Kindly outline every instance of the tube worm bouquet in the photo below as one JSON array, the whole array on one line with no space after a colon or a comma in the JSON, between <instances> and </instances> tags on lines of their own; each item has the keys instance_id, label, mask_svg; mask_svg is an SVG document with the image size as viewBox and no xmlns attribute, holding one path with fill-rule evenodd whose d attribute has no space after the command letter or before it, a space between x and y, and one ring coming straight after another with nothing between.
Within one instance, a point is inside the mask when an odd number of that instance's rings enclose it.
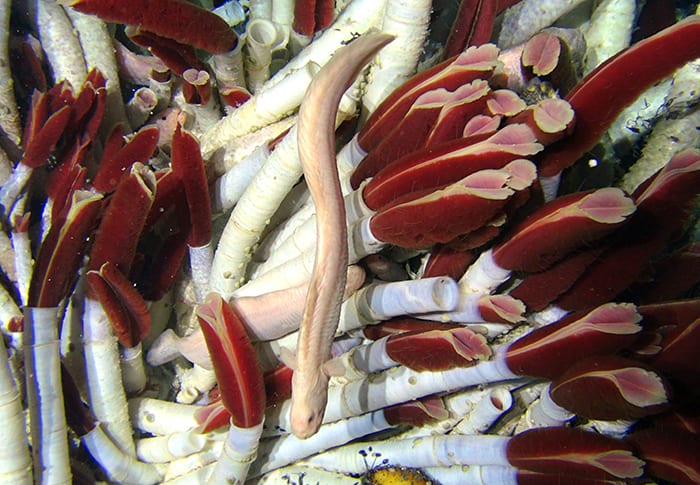
<instances>
[{"instance_id":1,"label":"tube worm bouquet","mask_svg":"<svg viewBox=\"0 0 700 485\"><path fill-rule=\"evenodd\" d=\"M697 198L700 185L700 119L698 115L700 20L682 1L439 1L354 0L338 1L37 0L0 2L0 331L0 419L6 444L0 452L0 483L438 483L699 483L700 479L699 367L700 325Z\"/></svg>"}]
</instances>

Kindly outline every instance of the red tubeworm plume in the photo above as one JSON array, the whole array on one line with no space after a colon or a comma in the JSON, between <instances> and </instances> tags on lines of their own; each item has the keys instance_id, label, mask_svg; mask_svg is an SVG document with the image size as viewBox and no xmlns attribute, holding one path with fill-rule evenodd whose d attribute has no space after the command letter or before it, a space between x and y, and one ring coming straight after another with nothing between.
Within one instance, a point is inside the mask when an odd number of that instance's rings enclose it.
<instances>
[{"instance_id":1,"label":"red tubeworm plume","mask_svg":"<svg viewBox=\"0 0 700 485\"><path fill-rule=\"evenodd\" d=\"M83 13L96 15L106 21L138 26L145 30L170 39L202 49L214 54L228 52L234 48L237 40L234 32L223 19L210 12L184 0L150 0L146 2L135 0L76 0L71 2L65 0L72 8Z\"/></svg>"},{"instance_id":2,"label":"red tubeworm plume","mask_svg":"<svg viewBox=\"0 0 700 485\"><path fill-rule=\"evenodd\" d=\"M196 311L213 363L223 403L232 416L232 421L236 426L246 428L259 424L263 418L265 405L265 390L263 376L253 347L248 337L241 318L232 307L215 294L210 294L204 304L199 306Z\"/></svg>"}]
</instances>

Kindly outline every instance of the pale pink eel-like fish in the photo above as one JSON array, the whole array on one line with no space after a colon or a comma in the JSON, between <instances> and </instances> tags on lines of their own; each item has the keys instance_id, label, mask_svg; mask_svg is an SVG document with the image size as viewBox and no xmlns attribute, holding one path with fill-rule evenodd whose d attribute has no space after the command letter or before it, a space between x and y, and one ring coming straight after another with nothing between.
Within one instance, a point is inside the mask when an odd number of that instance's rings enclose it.
<instances>
[{"instance_id":1,"label":"pale pink eel-like fish","mask_svg":"<svg viewBox=\"0 0 700 485\"><path fill-rule=\"evenodd\" d=\"M327 402L328 378L322 367L329 360L331 345L337 328L348 263L347 233L345 212L335 159L335 122L337 109L341 98L365 64L385 45L393 39L389 34L371 33L359 38L337 51L333 57L317 74L307 91L300 110L298 122L298 147L305 178L316 208L317 232L318 236L315 261L300 330L292 388L291 421L292 431L297 437L306 438L316 433L321 423Z\"/></svg>"}]
</instances>

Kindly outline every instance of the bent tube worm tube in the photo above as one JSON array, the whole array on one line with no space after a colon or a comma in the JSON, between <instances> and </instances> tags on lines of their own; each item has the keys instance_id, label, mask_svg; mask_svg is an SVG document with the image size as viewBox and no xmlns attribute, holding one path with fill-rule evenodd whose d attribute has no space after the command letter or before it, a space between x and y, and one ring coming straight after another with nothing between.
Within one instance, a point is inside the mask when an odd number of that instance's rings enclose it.
<instances>
[{"instance_id":1,"label":"bent tube worm tube","mask_svg":"<svg viewBox=\"0 0 700 485\"><path fill-rule=\"evenodd\" d=\"M334 134L336 111L342 95L367 61L382 47L392 39L388 34L374 33L361 38L339 51L319 73L310 86L301 107L298 124L298 142L300 158L308 186L317 209L318 243L314 268L301 325L297 354L297 367L294 373L291 417L293 433L304 439L314 434L320 425L326 405L328 377L324 374L321 367L329 357L331 344L336 330L345 283L348 253L344 203L335 163Z\"/></svg>"},{"instance_id":2,"label":"bent tube worm tube","mask_svg":"<svg viewBox=\"0 0 700 485\"><path fill-rule=\"evenodd\" d=\"M32 483L32 461L28 450L25 444L27 440L26 427L21 399L12 375L7 351L5 347L4 339L0 339L0 421L3 425L6 446L0 449L0 480L7 480L2 483Z\"/></svg>"}]
</instances>

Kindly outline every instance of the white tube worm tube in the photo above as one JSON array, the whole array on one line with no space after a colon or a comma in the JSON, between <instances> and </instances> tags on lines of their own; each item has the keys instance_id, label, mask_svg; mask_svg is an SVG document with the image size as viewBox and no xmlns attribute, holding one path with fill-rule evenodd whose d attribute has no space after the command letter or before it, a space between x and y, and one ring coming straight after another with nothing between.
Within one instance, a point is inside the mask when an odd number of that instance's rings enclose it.
<instances>
[{"instance_id":1,"label":"white tube worm tube","mask_svg":"<svg viewBox=\"0 0 700 485\"><path fill-rule=\"evenodd\" d=\"M10 332L9 324L14 320L22 317L22 313L12 297L4 286L0 286L0 331L11 339L10 346L14 348L21 348L22 332Z\"/></svg>"},{"instance_id":2,"label":"white tube worm tube","mask_svg":"<svg viewBox=\"0 0 700 485\"><path fill-rule=\"evenodd\" d=\"M253 179L234 209L224 229L214 256L213 269L210 279L211 289L220 293L225 299L229 298L244 279L245 269L253 249L268 220L288 191L298 180L301 174L301 168L296 151L296 124L279 144Z\"/></svg>"},{"instance_id":3,"label":"white tube worm tube","mask_svg":"<svg viewBox=\"0 0 700 485\"><path fill-rule=\"evenodd\" d=\"M58 331L58 308L37 308L25 307L24 314L26 384L33 446L32 451L35 475L35 482L48 485L70 484L72 480L70 467L63 394L61 382Z\"/></svg>"},{"instance_id":4,"label":"white tube worm tube","mask_svg":"<svg viewBox=\"0 0 700 485\"><path fill-rule=\"evenodd\" d=\"M206 436L193 430L190 431L176 432L169 435L141 439L136 441L136 449L137 457L144 462L151 463L166 463L193 454L202 450L207 442Z\"/></svg>"},{"instance_id":5,"label":"white tube worm tube","mask_svg":"<svg viewBox=\"0 0 700 485\"><path fill-rule=\"evenodd\" d=\"M13 251L15 258L15 265L17 282L16 286L19 294L20 302L23 305L27 303L27 299L33 266L31 246L31 242L27 231L19 231L13 230L10 234L12 242Z\"/></svg>"},{"instance_id":6,"label":"white tube worm tube","mask_svg":"<svg viewBox=\"0 0 700 485\"><path fill-rule=\"evenodd\" d=\"M206 464L202 464L190 467L185 473L170 478L166 478L165 482L169 485L186 485L207 483L210 476L211 476L216 465L215 459L213 459Z\"/></svg>"},{"instance_id":7,"label":"white tube worm tube","mask_svg":"<svg viewBox=\"0 0 700 485\"><path fill-rule=\"evenodd\" d=\"M74 29L62 6L52 0L35 0L35 17L42 48L46 54L53 73L55 81L66 79L76 91L83 83L87 76L87 72L80 42Z\"/></svg>"},{"instance_id":8,"label":"white tube worm tube","mask_svg":"<svg viewBox=\"0 0 700 485\"><path fill-rule=\"evenodd\" d=\"M478 258L468 269L459 281L460 290L464 293L480 294L483 295L491 293L496 287L505 281L510 277L511 272L497 265L493 258L492 249L482 253Z\"/></svg>"},{"instance_id":9,"label":"white tube worm tube","mask_svg":"<svg viewBox=\"0 0 700 485\"><path fill-rule=\"evenodd\" d=\"M385 320L397 316L429 313L437 311L452 311L456 306L459 299L459 289L455 281L447 277L430 278L375 284L362 288L343 304L340 320L339 330L344 331Z\"/></svg>"},{"instance_id":10,"label":"white tube worm tube","mask_svg":"<svg viewBox=\"0 0 700 485\"><path fill-rule=\"evenodd\" d=\"M595 7L585 34L586 46L586 61L584 69L584 76L600 64L620 51L629 46L636 13L636 0L604 0Z\"/></svg>"},{"instance_id":11,"label":"white tube worm tube","mask_svg":"<svg viewBox=\"0 0 700 485\"><path fill-rule=\"evenodd\" d=\"M507 368L502 350L494 349L494 357L489 361L484 361L470 367L457 368L439 372L416 372L402 366L391 368L379 374L345 383L339 383L329 388L328 402L323 422L333 422L347 417L360 415L380 408L417 399L433 394L452 391L486 383L514 379L519 377ZM289 400L273 410L269 410L266 418L267 426L289 429Z\"/></svg>"},{"instance_id":12,"label":"white tube worm tube","mask_svg":"<svg viewBox=\"0 0 700 485\"><path fill-rule=\"evenodd\" d=\"M269 255L264 262L251 267L251 279L254 279L282 264L295 258L304 253L315 249L317 235L315 213L302 209L292 216L274 236L266 238L260 246L266 246L258 249L258 254L262 257ZM344 202L347 225L351 227L361 219L374 213L366 205L360 191L353 191L344 197ZM301 213L310 215L303 223L300 217L296 216ZM313 208L313 204L303 206Z\"/></svg>"},{"instance_id":13,"label":"white tube worm tube","mask_svg":"<svg viewBox=\"0 0 700 485\"><path fill-rule=\"evenodd\" d=\"M359 163L368 154L360 146L358 142L358 136L356 133L351 140L342 147L337 156L337 160L339 176L343 193L346 194L353 190L350 184L350 177ZM362 187L369 181L365 181L358 191L362 192Z\"/></svg>"},{"instance_id":14,"label":"white tube worm tube","mask_svg":"<svg viewBox=\"0 0 700 485\"><path fill-rule=\"evenodd\" d=\"M210 242L206 244L198 247L188 246L191 275L194 288L195 298L197 303L203 303L209 291L209 276L211 272L213 257L213 248Z\"/></svg>"},{"instance_id":15,"label":"white tube worm tube","mask_svg":"<svg viewBox=\"0 0 700 485\"><path fill-rule=\"evenodd\" d=\"M372 212L367 208L362 196L362 187L356 191L352 190L349 182L350 176L358 163L363 159L366 154L359 146L356 135L352 140L341 149L336 158L342 191L346 198L346 212L348 220L352 219L349 214L357 214L368 215ZM261 259L266 260L277 252L277 248L285 242L302 225L309 224L315 228L315 224L309 222L315 214L315 208L313 204L307 203L287 220L269 233L261 243L257 253Z\"/></svg>"},{"instance_id":16,"label":"white tube worm tube","mask_svg":"<svg viewBox=\"0 0 700 485\"><path fill-rule=\"evenodd\" d=\"M192 404L204 394L213 388L216 383L216 375L212 369L208 369L200 365L196 364L191 368L187 369L180 375L180 390L176 396L176 402L184 404Z\"/></svg>"},{"instance_id":17,"label":"white tube worm tube","mask_svg":"<svg viewBox=\"0 0 700 485\"><path fill-rule=\"evenodd\" d=\"M513 403L513 399L510 390L505 386L500 386L482 391L478 391L482 394L479 399L474 399L471 403L473 408L467 412L461 414L463 417L453 430L453 432L461 434L470 435L486 432L496 420L511 408Z\"/></svg>"},{"instance_id":18,"label":"white tube worm tube","mask_svg":"<svg viewBox=\"0 0 700 485\"><path fill-rule=\"evenodd\" d=\"M343 377L349 379L360 378L372 373L382 371L400 364L394 360L386 353L386 344L389 337L384 337L367 345L360 345L341 355L339 358L343 363L343 367L345 370Z\"/></svg>"},{"instance_id":19,"label":"white tube worm tube","mask_svg":"<svg viewBox=\"0 0 700 485\"><path fill-rule=\"evenodd\" d=\"M291 29L289 33L289 39L287 44L287 48L289 53L293 58L297 56L311 43L312 37L307 35L300 34L293 29Z\"/></svg>"},{"instance_id":20,"label":"white tube worm tube","mask_svg":"<svg viewBox=\"0 0 700 485\"><path fill-rule=\"evenodd\" d=\"M424 43L427 36L432 4L431 0L388 0L386 9L381 26L382 32L395 36L395 39L378 54L372 65L370 79L365 94L362 99L362 114L365 118L372 113L388 94L415 73L416 67L420 56L423 52Z\"/></svg>"},{"instance_id":21,"label":"white tube worm tube","mask_svg":"<svg viewBox=\"0 0 700 485\"><path fill-rule=\"evenodd\" d=\"M291 29L291 25L294 17L294 0L276 0L272 6L272 11L271 20L284 29L285 27L287 30Z\"/></svg>"},{"instance_id":22,"label":"white tube worm tube","mask_svg":"<svg viewBox=\"0 0 700 485\"><path fill-rule=\"evenodd\" d=\"M273 5L271 0L250 0L249 5L249 17L251 21L258 19L264 19L268 20L271 18L272 14Z\"/></svg>"},{"instance_id":23,"label":"white tube worm tube","mask_svg":"<svg viewBox=\"0 0 700 485\"><path fill-rule=\"evenodd\" d=\"M265 235L256 252L256 260L261 264L271 265L269 261L275 254L278 248L283 244L303 225L309 222L315 213L315 207L310 201L310 195L306 186L305 182L295 186L295 190L303 191L305 200L292 212ZM291 259L302 252L295 253L284 260Z\"/></svg>"},{"instance_id":24,"label":"white tube worm tube","mask_svg":"<svg viewBox=\"0 0 700 485\"><path fill-rule=\"evenodd\" d=\"M612 146L616 147L616 153L620 153L619 145L624 150L631 150L632 146L644 137L648 136L654 126L660 112L664 109L665 99L671 85L672 79L667 79L655 85L646 91L628 107L621 111L617 118L608 130Z\"/></svg>"},{"instance_id":25,"label":"white tube worm tube","mask_svg":"<svg viewBox=\"0 0 700 485\"><path fill-rule=\"evenodd\" d=\"M223 18L230 26L234 26L246 20L246 12L237 0L227 0L211 11Z\"/></svg>"},{"instance_id":26,"label":"white tube worm tube","mask_svg":"<svg viewBox=\"0 0 700 485\"><path fill-rule=\"evenodd\" d=\"M187 431L195 428L200 425L195 418L195 414L201 407L148 398L134 398L129 400L128 405L128 410L135 429L158 436L168 435L168 434L179 431Z\"/></svg>"},{"instance_id":27,"label":"white tube worm tube","mask_svg":"<svg viewBox=\"0 0 700 485\"><path fill-rule=\"evenodd\" d=\"M187 124L187 130L199 139L217 123L221 117L220 107L216 96L210 96L207 104L191 104L186 102L181 85L173 95L172 106L176 107L186 114L186 119L191 122ZM189 83L206 83L209 78L207 71L198 71L191 69L182 74Z\"/></svg>"},{"instance_id":28,"label":"white tube worm tube","mask_svg":"<svg viewBox=\"0 0 700 485\"><path fill-rule=\"evenodd\" d=\"M341 447L309 458L308 463L328 470L349 473L363 473L366 468L367 455L375 454L390 464L394 465L419 468L431 466L480 465L510 466L506 454L506 447L510 437L487 435L466 436L461 435L437 436L403 440L374 441L369 443L358 443Z\"/></svg>"},{"instance_id":29,"label":"white tube worm tube","mask_svg":"<svg viewBox=\"0 0 700 485\"><path fill-rule=\"evenodd\" d=\"M217 179L212 186L212 212L217 213L224 212L232 208L238 201L251 181L262 166L270 153L268 146L265 142L250 154Z\"/></svg>"},{"instance_id":30,"label":"white tube worm tube","mask_svg":"<svg viewBox=\"0 0 700 485\"><path fill-rule=\"evenodd\" d=\"M696 105L700 95L696 88L700 80L700 60L696 60L679 69L674 75L672 84L668 88L664 83L664 98L652 97L655 102L651 103L653 111L650 115L658 117L658 109L665 105L674 115L664 117L654 125L642 151L642 154L625 175L619 186L630 194L643 182L660 169L671 158L677 153L687 148L700 145L700 135L694 127L700 125L700 112L692 107ZM644 95L642 100L648 103L649 95Z\"/></svg>"},{"instance_id":31,"label":"white tube worm tube","mask_svg":"<svg viewBox=\"0 0 700 485\"><path fill-rule=\"evenodd\" d=\"M255 278L245 284L236 290L234 294L237 298L246 297L262 296L264 294L287 289L305 284L309 282L311 276L315 254L315 246L314 248L294 258L274 267L262 274L257 274Z\"/></svg>"},{"instance_id":32,"label":"white tube worm tube","mask_svg":"<svg viewBox=\"0 0 700 485\"><path fill-rule=\"evenodd\" d=\"M171 75L167 79L162 81L153 79L152 78L148 80L148 87L154 94L157 101L155 109L154 107L155 112L160 113L168 108L172 94L172 89L173 79Z\"/></svg>"},{"instance_id":33,"label":"white tube worm tube","mask_svg":"<svg viewBox=\"0 0 700 485\"><path fill-rule=\"evenodd\" d=\"M378 25L385 11L386 0L353 0L330 26L311 44L297 55L266 83L263 89L267 89L271 86L280 82L290 72L310 62L323 66L338 49L351 40Z\"/></svg>"},{"instance_id":34,"label":"white tube worm tube","mask_svg":"<svg viewBox=\"0 0 700 485\"><path fill-rule=\"evenodd\" d=\"M126 398L120 369L118 343L110 324L99 302L88 297L85 301L85 308L83 320L83 333L84 351L88 390L91 410L104 427L105 432L124 453L131 456L135 456L135 451L130 420L127 410Z\"/></svg>"},{"instance_id":35,"label":"white tube worm tube","mask_svg":"<svg viewBox=\"0 0 700 485\"><path fill-rule=\"evenodd\" d=\"M471 465L469 466L433 467L424 467L423 471L431 478L442 485L489 485L493 484L506 485L518 485L518 469L508 466L479 466Z\"/></svg>"},{"instance_id":36,"label":"white tube worm tube","mask_svg":"<svg viewBox=\"0 0 700 485\"><path fill-rule=\"evenodd\" d=\"M22 128L13 88L13 79L10 70L9 42L10 26L11 0L0 0L0 108L0 128L8 137L12 143L19 146L22 142Z\"/></svg>"},{"instance_id":37,"label":"white tube worm tube","mask_svg":"<svg viewBox=\"0 0 700 485\"><path fill-rule=\"evenodd\" d=\"M286 262L259 276L236 290L234 294L238 297L243 296L254 296L300 285L309 281L315 256L315 247L297 257ZM349 264L353 264L369 254L374 254L386 247L386 243L377 240L372 233L369 225L370 217L365 217L348 228Z\"/></svg>"},{"instance_id":38,"label":"white tube worm tube","mask_svg":"<svg viewBox=\"0 0 700 485\"><path fill-rule=\"evenodd\" d=\"M258 444L263 428L262 422L257 425L247 428L240 428L231 423L228 435L221 454L207 483L211 484L230 483L245 483L249 468L255 459L257 452Z\"/></svg>"},{"instance_id":39,"label":"white tube worm tube","mask_svg":"<svg viewBox=\"0 0 700 485\"><path fill-rule=\"evenodd\" d=\"M286 434L278 438L265 440L259 445L258 458L253 464L250 471L250 476L254 477L293 463L316 454L320 450L330 449L366 435L381 431L391 427L384 417L384 412L378 411L321 426L316 434L306 439L301 439L291 434Z\"/></svg>"},{"instance_id":40,"label":"white tube worm tube","mask_svg":"<svg viewBox=\"0 0 700 485\"><path fill-rule=\"evenodd\" d=\"M151 316L151 328L149 332L142 341L142 345L144 349L149 349L157 336L161 334L165 329L172 313L173 309L173 290L171 289L160 299L152 302L148 302L149 306L149 312Z\"/></svg>"},{"instance_id":41,"label":"white tube worm tube","mask_svg":"<svg viewBox=\"0 0 700 485\"><path fill-rule=\"evenodd\" d=\"M574 414L563 408L557 404L551 399L550 392L550 386L548 383L544 388L539 397L530 405L527 408L516 428L515 432L518 433L525 430L535 428L561 426L574 417Z\"/></svg>"},{"instance_id":42,"label":"white tube worm tube","mask_svg":"<svg viewBox=\"0 0 700 485\"><path fill-rule=\"evenodd\" d=\"M130 130L123 102L116 59L114 43L105 23L95 16L80 13L69 7L66 12L77 33L84 56L87 72L96 67L102 73L106 80L106 104L102 124L102 130L106 136L117 123L124 124L126 132Z\"/></svg>"},{"instance_id":43,"label":"white tube worm tube","mask_svg":"<svg viewBox=\"0 0 700 485\"><path fill-rule=\"evenodd\" d=\"M216 462L220 456L223 449L225 440L221 439L222 440L208 441L201 451L182 458L173 460L168 463L165 473L164 481L168 483L181 483L185 485L195 483L206 483L207 479L211 475Z\"/></svg>"},{"instance_id":44,"label":"white tube worm tube","mask_svg":"<svg viewBox=\"0 0 700 485\"><path fill-rule=\"evenodd\" d=\"M646 180L659 170L676 154L684 149L700 145L700 135L695 127L700 125L700 111L694 110L685 116L660 120L655 126L645 144L642 154L624 177L620 187L631 193Z\"/></svg>"},{"instance_id":45,"label":"white tube worm tube","mask_svg":"<svg viewBox=\"0 0 700 485\"><path fill-rule=\"evenodd\" d=\"M500 48L504 49L524 42L536 33L555 22L558 18L570 11L584 0L523 0L505 11L503 22L497 43Z\"/></svg>"},{"instance_id":46,"label":"white tube worm tube","mask_svg":"<svg viewBox=\"0 0 700 485\"><path fill-rule=\"evenodd\" d=\"M135 394L139 393L145 388L147 380L143 361L142 346L140 342L132 348L120 347L120 364L124 389L127 394Z\"/></svg>"},{"instance_id":47,"label":"white tube worm tube","mask_svg":"<svg viewBox=\"0 0 700 485\"><path fill-rule=\"evenodd\" d=\"M203 158L210 158L214 152L222 148L237 137L256 131L265 126L281 119L299 106L306 89L310 83L313 76L319 69L315 63L308 63L289 73L277 86L262 89L245 103L220 120L199 138Z\"/></svg>"},{"instance_id":48,"label":"white tube worm tube","mask_svg":"<svg viewBox=\"0 0 700 485\"><path fill-rule=\"evenodd\" d=\"M632 427L635 425L636 421L630 420L617 420L613 421L595 420L589 420L578 427L581 429L586 430L606 435L618 439L624 439L629 433Z\"/></svg>"},{"instance_id":49,"label":"white tube worm tube","mask_svg":"<svg viewBox=\"0 0 700 485\"><path fill-rule=\"evenodd\" d=\"M462 323L468 326L474 324L487 333L488 337L494 337L502 332L512 328L512 324L499 322L488 322L482 314L482 309L487 308L498 312L500 309L500 315L505 321L515 323L524 319L525 306L521 302L506 295L494 294L496 295L467 293L460 287L458 302L452 310L445 312L428 313L415 316L418 318L437 321Z\"/></svg>"},{"instance_id":50,"label":"white tube worm tube","mask_svg":"<svg viewBox=\"0 0 700 485\"><path fill-rule=\"evenodd\" d=\"M358 479L347 474L327 471L319 468L295 464L291 466L278 469L266 474L256 482L259 485L277 485L285 483L298 483L348 485L358 485Z\"/></svg>"},{"instance_id":51,"label":"white tube worm tube","mask_svg":"<svg viewBox=\"0 0 700 485\"><path fill-rule=\"evenodd\" d=\"M138 128L145 124L156 108L158 104L158 98L155 92L151 89L147 87L142 87L133 92L132 96L126 104L126 115L131 125Z\"/></svg>"},{"instance_id":52,"label":"white tube worm tube","mask_svg":"<svg viewBox=\"0 0 700 485\"><path fill-rule=\"evenodd\" d=\"M210 61L210 64L219 89L235 87L245 87L245 73L243 63L243 56L242 52L243 46L243 41L239 38L237 44L232 51L220 54L213 55Z\"/></svg>"},{"instance_id":53,"label":"white tube worm tube","mask_svg":"<svg viewBox=\"0 0 700 485\"><path fill-rule=\"evenodd\" d=\"M161 482L161 477L156 468L151 464L140 462L133 457L122 452L106 434L98 423L93 429L81 438L82 441L92 456L100 465L112 481L119 483L135 483L147 485Z\"/></svg>"},{"instance_id":54,"label":"white tube worm tube","mask_svg":"<svg viewBox=\"0 0 700 485\"><path fill-rule=\"evenodd\" d=\"M87 383L83 347L83 321L85 294L85 278L79 278L72 295L68 300L60 330L59 337L59 350L61 357L61 362L73 379L79 390L82 396L87 396Z\"/></svg>"},{"instance_id":55,"label":"white tube worm tube","mask_svg":"<svg viewBox=\"0 0 700 485\"><path fill-rule=\"evenodd\" d=\"M10 371L7 352L4 343L4 339L0 337L0 421L3 427L3 445L0 449L0 483L15 484L19 485L24 484L28 485L32 483L32 463L27 444L26 425L21 400Z\"/></svg>"},{"instance_id":56,"label":"white tube worm tube","mask_svg":"<svg viewBox=\"0 0 700 485\"><path fill-rule=\"evenodd\" d=\"M253 93L257 93L265 82L269 79L270 73L270 64L272 60L272 46L278 43L278 32L271 20L257 19L248 23L246 31L246 42L247 54L245 65L248 89Z\"/></svg>"},{"instance_id":57,"label":"white tube worm tube","mask_svg":"<svg viewBox=\"0 0 700 485\"><path fill-rule=\"evenodd\" d=\"M234 209L222 233L214 258L210 284L212 291L218 291L226 300L232 296L236 288L244 281L247 265L250 260L253 249L273 214L302 175L302 169L297 146L297 129L295 124L279 143L253 179ZM336 121L336 127L350 113L354 113L354 103L352 109L347 105L353 104L348 97L344 96ZM299 282L285 287L297 286Z\"/></svg>"},{"instance_id":58,"label":"white tube worm tube","mask_svg":"<svg viewBox=\"0 0 700 485\"><path fill-rule=\"evenodd\" d=\"M281 120L261 128L255 131L229 141L226 145L221 147L215 151L209 159L209 163L216 175L220 176L230 170L237 170L236 166L243 161L246 157L251 156L254 151L263 145L267 145L271 140L275 140L282 135L296 123L297 115L291 115ZM253 177L248 176L248 184Z\"/></svg>"},{"instance_id":59,"label":"white tube worm tube","mask_svg":"<svg viewBox=\"0 0 700 485\"><path fill-rule=\"evenodd\" d=\"M0 214L7 218L11 212L13 205L29 180L33 171L33 169L22 163L18 163L10 175L4 182L0 188Z\"/></svg>"},{"instance_id":60,"label":"white tube worm tube","mask_svg":"<svg viewBox=\"0 0 700 485\"><path fill-rule=\"evenodd\" d=\"M303 179L292 188L280 205L270 221L263 237L266 239L267 234L277 229L277 227L293 216L297 212L308 203L311 197L305 179ZM255 255L255 261L258 262L265 260L259 256L257 249Z\"/></svg>"},{"instance_id":61,"label":"white tube worm tube","mask_svg":"<svg viewBox=\"0 0 700 485\"><path fill-rule=\"evenodd\" d=\"M503 384L499 383L496 387L484 389L477 387L447 395L442 398L445 407L450 415L447 419L425 423L420 427L414 427L399 435L400 439L404 439L441 434L454 433L473 435L485 432L498 418L512 406L512 397L509 393L514 384L510 383Z\"/></svg>"},{"instance_id":62,"label":"white tube worm tube","mask_svg":"<svg viewBox=\"0 0 700 485\"><path fill-rule=\"evenodd\" d=\"M13 284L17 285L17 279L15 265L13 250L10 238L5 231L0 231L0 270L5 274L7 279ZM0 183L4 185L7 178ZM11 172L7 173L9 178ZM3 310L0 306L0 312Z\"/></svg>"},{"instance_id":63,"label":"white tube worm tube","mask_svg":"<svg viewBox=\"0 0 700 485\"><path fill-rule=\"evenodd\" d=\"M543 326L553 323L559 320L570 312L559 307L549 305L546 309L529 315L528 320L536 325L536 327Z\"/></svg>"},{"instance_id":64,"label":"white tube worm tube","mask_svg":"<svg viewBox=\"0 0 700 485\"><path fill-rule=\"evenodd\" d=\"M9 177L14 166L14 161L11 161L6 152L5 149L0 149L0 184L3 184Z\"/></svg>"}]
</instances>

